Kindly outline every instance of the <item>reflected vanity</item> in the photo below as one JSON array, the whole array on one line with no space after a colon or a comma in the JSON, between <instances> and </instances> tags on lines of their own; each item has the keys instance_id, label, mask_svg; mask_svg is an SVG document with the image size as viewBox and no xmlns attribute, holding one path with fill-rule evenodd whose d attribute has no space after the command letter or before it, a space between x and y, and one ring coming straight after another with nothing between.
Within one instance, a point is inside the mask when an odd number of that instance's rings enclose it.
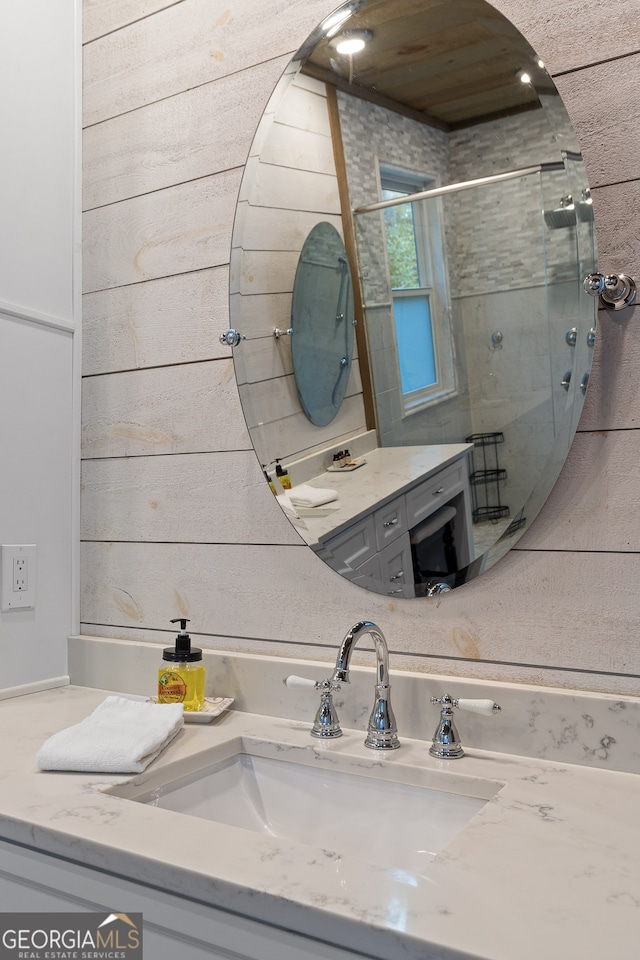
<instances>
[{"instance_id":1,"label":"reflected vanity","mask_svg":"<svg viewBox=\"0 0 640 960\"><path fill-rule=\"evenodd\" d=\"M241 191L232 250L231 319L246 338L234 352L237 382L248 427L260 464L284 463L295 487L278 498L303 539L340 574L375 592L406 597L431 595L434 589L457 587L486 570L510 549L538 513L562 468L579 419L593 351L596 303L583 292L582 279L596 268L591 197L578 144L554 84L530 45L498 11L480 0L408 4L394 0L355 0L342 6L309 37L283 75L258 129ZM300 483L337 495L337 499L306 509L294 500ZM367 45L358 53L341 53L340 39L365 30ZM348 468L335 469L333 457L346 449Z\"/></svg>"}]
</instances>

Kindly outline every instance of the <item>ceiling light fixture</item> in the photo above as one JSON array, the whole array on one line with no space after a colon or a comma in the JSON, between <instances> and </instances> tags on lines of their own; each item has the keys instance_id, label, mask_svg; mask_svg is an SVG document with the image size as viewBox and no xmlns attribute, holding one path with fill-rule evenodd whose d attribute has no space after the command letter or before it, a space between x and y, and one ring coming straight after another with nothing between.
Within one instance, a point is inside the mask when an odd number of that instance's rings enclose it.
<instances>
[{"instance_id":1,"label":"ceiling light fixture","mask_svg":"<svg viewBox=\"0 0 640 960\"><path fill-rule=\"evenodd\" d=\"M332 39L331 45L334 46L337 52L344 55L350 55L361 51L365 47L367 42L372 38L373 34L371 30L362 29L358 30L344 31Z\"/></svg>"}]
</instances>

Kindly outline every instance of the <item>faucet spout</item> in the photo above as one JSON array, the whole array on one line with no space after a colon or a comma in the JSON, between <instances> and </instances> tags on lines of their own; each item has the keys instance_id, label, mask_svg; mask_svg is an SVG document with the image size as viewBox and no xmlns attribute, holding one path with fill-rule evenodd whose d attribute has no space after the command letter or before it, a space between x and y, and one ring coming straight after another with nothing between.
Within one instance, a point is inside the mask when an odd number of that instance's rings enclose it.
<instances>
[{"instance_id":1,"label":"faucet spout","mask_svg":"<svg viewBox=\"0 0 640 960\"><path fill-rule=\"evenodd\" d=\"M359 621L345 635L338 652L332 682L340 682L349 683L349 671L352 652L360 637L366 634L370 635L374 642L376 657L376 676L374 705L369 719L365 746L374 749L394 749L400 746L397 734L397 727L390 701L390 689L388 663L388 648L384 635L379 627L371 621Z\"/></svg>"}]
</instances>

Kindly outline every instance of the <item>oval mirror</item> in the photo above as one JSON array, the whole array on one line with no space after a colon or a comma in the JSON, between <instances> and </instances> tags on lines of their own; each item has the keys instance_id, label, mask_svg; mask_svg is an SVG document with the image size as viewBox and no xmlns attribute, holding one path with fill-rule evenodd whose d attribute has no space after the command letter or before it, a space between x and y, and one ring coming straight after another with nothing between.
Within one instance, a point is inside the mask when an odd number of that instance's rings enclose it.
<instances>
[{"instance_id":1,"label":"oval mirror","mask_svg":"<svg viewBox=\"0 0 640 960\"><path fill-rule=\"evenodd\" d=\"M458 586L483 572L509 550L536 516L559 474L578 423L591 361L597 303L583 292L582 279L596 267L592 206L582 158L567 114L545 66L513 25L483 0L352 0L320 24L285 71L259 126L242 185L233 240L230 305L233 325L246 337L233 353L244 413L258 458L276 484L274 463L284 484L277 499L306 542L338 572L372 591L405 597L424 596ZM308 246L318 230L344 243L353 297L353 323L340 321L346 276L337 253L327 279L302 280ZM352 354L348 337L356 330Z\"/></svg>"},{"instance_id":2,"label":"oval mirror","mask_svg":"<svg viewBox=\"0 0 640 960\"><path fill-rule=\"evenodd\" d=\"M290 335L294 337L291 346L293 370L300 403L310 422L317 426L326 426L335 418L344 397L349 377L354 335L353 297L346 250L341 236L333 224L323 221L313 227L305 241L296 269L292 298Z\"/></svg>"}]
</instances>

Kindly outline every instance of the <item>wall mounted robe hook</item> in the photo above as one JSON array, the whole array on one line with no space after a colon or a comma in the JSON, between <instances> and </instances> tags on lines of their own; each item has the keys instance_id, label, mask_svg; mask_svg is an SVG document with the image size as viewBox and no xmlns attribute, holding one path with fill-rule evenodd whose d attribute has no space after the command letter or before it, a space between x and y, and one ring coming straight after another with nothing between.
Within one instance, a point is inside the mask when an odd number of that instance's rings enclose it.
<instances>
[{"instance_id":1,"label":"wall mounted robe hook","mask_svg":"<svg viewBox=\"0 0 640 960\"><path fill-rule=\"evenodd\" d=\"M594 273L587 275L582 286L589 295L600 298L600 303L609 310L617 311L631 305L635 302L637 290L635 280L623 274L605 276L598 273Z\"/></svg>"}]
</instances>

